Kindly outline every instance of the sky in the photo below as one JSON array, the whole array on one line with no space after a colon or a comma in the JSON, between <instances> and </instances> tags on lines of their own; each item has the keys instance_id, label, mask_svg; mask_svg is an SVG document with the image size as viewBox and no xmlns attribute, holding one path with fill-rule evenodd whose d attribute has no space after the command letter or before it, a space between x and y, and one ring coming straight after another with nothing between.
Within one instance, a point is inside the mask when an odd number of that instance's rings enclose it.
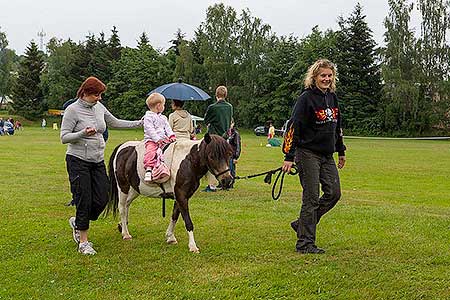
<instances>
[{"instance_id":1,"label":"sky","mask_svg":"<svg viewBox=\"0 0 450 300\"><path fill-rule=\"evenodd\" d=\"M187 39L191 39L199 25L205 20L207 7L221 1L197 0L75 0L0 0L0 30L6 33L10 48L16 50L16 54L22 54L32 39L39 45L38 31L45 32L44 43L54 36L64 40L70 38L75 41L83 41L90 32L97 36L103 31L108 39L114 24L117 28L123 46L136 47L139 36L145 31L152 45L157 49L166 50L170 45L170 41L179 27L185 33ZM252 0L248 1L230 0L221 2L234 8L239 14L243 9L248 8L253 16L261 19L265 23L270 25L272 29L278 36L292 34L300 38L309 34L314 26L318 25L321 30L338 29L337 20L339 16L349 17L358 0ZM372 30L375 41L379 44L383 44L384 27L382 22L388 13L387 0L360 0L368 25ZM412 25L418 32L420 28L417 10L412 17Z\"/></svg>"}]
</instances>

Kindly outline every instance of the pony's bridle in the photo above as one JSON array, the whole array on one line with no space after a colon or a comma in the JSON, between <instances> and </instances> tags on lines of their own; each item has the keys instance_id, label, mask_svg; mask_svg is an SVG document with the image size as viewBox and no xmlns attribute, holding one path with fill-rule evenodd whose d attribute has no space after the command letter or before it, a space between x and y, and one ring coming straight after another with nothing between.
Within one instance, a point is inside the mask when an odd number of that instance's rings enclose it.
<instances>
[{"instance_id":1,"label":"pony's bridle","mask_svg":"<svg viewBox=\"0 0 450 300\"><path fill-rule=\"evenodd\" d=\"M208 168L209 172L215 176L215 178L219 180L218 176L219 177L221 175L225 174L225 173L230 171L230 169L228 168L216 174L208 165Z\"/></svg>"}]
</instances>

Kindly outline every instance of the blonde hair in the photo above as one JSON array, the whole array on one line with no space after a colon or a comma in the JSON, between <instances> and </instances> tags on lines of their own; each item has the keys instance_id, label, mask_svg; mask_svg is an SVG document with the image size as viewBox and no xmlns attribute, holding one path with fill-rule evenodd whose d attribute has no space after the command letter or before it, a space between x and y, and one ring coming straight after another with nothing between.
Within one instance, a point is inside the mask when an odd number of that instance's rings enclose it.
<instances>
[{"instance_id":1,"label":"blonde hair","mask_svg":"<svg viewBox=\"0 0 450 300\"><path fill-rule=\"evenodd\" d=\"M215 95L216 93L216 98L225 99L227 96L227 88L224 86L218 86L216 89Z\"/></svg>"},{"instance_id":2,"label":"blonde hair","mask_svg":"<svg viewBox=\"0 0 450 300\"><path fill-rule=\"evenodd\" d=\"M151 93L146 100L146 104L150 109L155 107L157 104L161 103L165 103L165 98L162 94L158 93Z\"/></svg>"},{"instance_id":3,"label":"blonde hair","mask_svg":"<svg viewBox=\"0 0 450 300\"><path fill-rule=\"evenodd\" d=\"M337 70L336 66L332 62L327 59L318 59L314 64L309 67L307 72L305 76L304 83L305 88L312 88L317 86L315 80L315 79L320 73L320 69L323 68L329 69L332 71L333 75L332 81L330 87L331 92L335 92L336 88Z\"/></svg>"}]
</instances>

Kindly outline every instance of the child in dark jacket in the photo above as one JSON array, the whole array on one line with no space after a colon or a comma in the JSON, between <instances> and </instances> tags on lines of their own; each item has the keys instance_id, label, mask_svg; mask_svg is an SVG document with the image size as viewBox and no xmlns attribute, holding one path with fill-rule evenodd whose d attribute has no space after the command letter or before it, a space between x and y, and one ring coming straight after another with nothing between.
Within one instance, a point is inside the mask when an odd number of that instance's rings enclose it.
<instances>
[{"instance_id":1,"label":"child in dark jacket","mask_svg":"<svg viewBox=\"0 0 450 300\"><path fill-rule=\"evenodd\" d=\"M228 143L232 146L233 152L231 159L230 157L230 165L229 163L230 172L233 177L233 178L236 177L236 163L237 163L240 156L241 150L241 140L239 132L237 130L234 125L234 122L232 121L230 128L227 132L227 139ZM230 188L233 188L234 184L234 179L231 185L230 184Z\"/></svg>"}]
</instances>

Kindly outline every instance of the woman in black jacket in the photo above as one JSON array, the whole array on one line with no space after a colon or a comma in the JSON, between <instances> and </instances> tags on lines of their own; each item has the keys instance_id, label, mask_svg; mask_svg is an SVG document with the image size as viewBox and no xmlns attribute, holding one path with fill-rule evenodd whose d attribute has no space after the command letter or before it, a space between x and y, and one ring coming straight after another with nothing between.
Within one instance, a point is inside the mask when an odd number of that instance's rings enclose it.
<instances>
[{"instance_id":1,"label":"woman in black jacket","mask_svg":"<svg viewBox=\"0 0 450 300\"><path fill-rule=\"evenodd\" d=\"M327 59L320 59L310 66L304 80L305 88L295 104L283 145L283 150L285 158L282 168L284 172L289 172L294 161L298 167L300 182L303 189L301 210L299 219L292 222L291 226L297 233L298 240L296 246L296 252L320 254L326 252L315 245L316 235L316 227L321 217L335 206L341 195L339 176L333 156L333 152L338 152L338 169L344 168L345 162L345 149L341 126L341 116L335 91L336 87L336 66ZM324 194L319 198L319 186Z\"/></svg>"}]
</instances>

